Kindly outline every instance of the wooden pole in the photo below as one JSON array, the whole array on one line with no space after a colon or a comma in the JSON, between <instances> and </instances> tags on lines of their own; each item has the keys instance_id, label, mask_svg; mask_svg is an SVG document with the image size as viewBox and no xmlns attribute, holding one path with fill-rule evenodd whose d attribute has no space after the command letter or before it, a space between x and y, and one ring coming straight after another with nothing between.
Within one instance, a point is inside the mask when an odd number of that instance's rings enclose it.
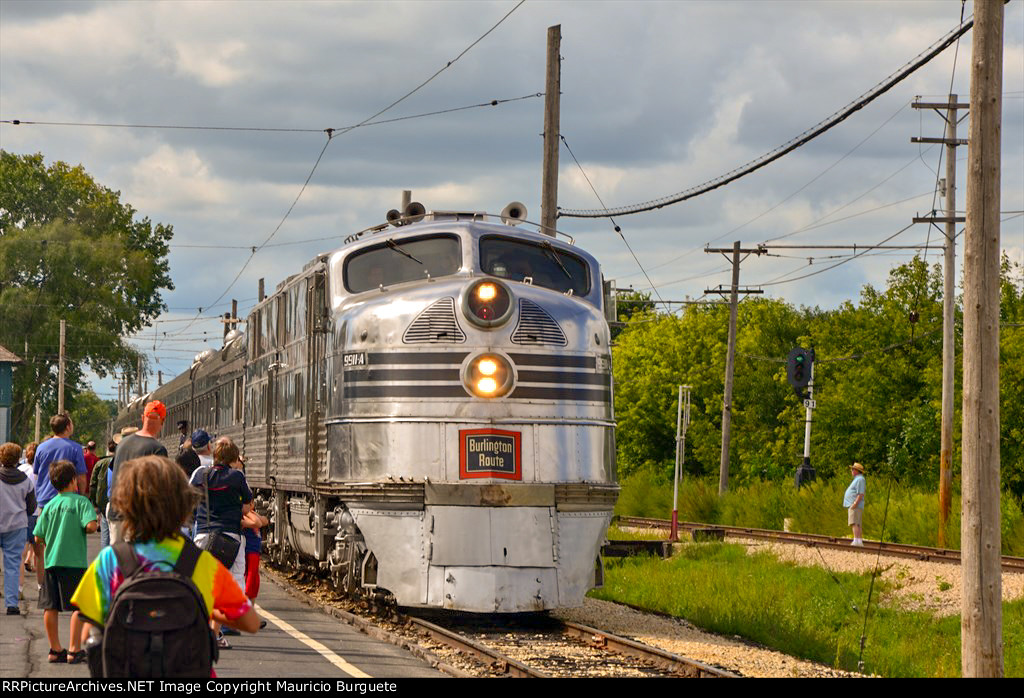
<instances>
[{"instance_id":1,"label":"wooden pole","mask_svg":"<svg viewBox=\"0 0 1024 698\"><path fill-rule=\"evenodd\" d=\"M963 588L961 622L962 670L963 677L1002 677L1003 671L1002 620L1001 612L999 399L1000 203L1003 0L976 0L972 53L966 223L964 254L964 293L961 575Z\"/></svg>"},{"instance_id":2,"label":"wooden pole","mask_svg":"<svg viewBox=\"0 0 1024 698\"><path fill-rule=\"evenodd\" d=\"M957 107L957 95L950 93L946 121L946 188L945 205L947 221L945 228L946 238L944 256L942 384L940 446L939 518L938 545L941 549L946 547L946 530L951 508L952 458L953 442L953 418L955 345L954 341L955 309L955 230Z\"/></svg>"},{"instance_id":3,"label":"wooden pole","mask_svg":"<svg viewBox=\"0 0 1024 698\"><path fill-rule=\"evenodd\" d=\"M64 414L65 385L65 363L66 341L66 320L60 319L60 327L58 381L58 405L57 414Z\"/></svg>"},{"instance_id":4,"label":"wooden pole","mask_svg":"<svg viewBox=\"0 0 1024 698\"><path fill-rule=\"evenodd\" d=\"M560 24L548 28L547 41L547 59L543 149L542 189L541 212L541 231L554 237L556 227L560 121Z\"/></svg>"},{"instance_id":5,"label":"wooden pole","mask_svg":"<svg viewBox=\"0 0 1024 698\"><path fill-rule=\"evenodd\" d=\"M728 490L729 467L729 453L731 433L731 416L734 370L734 362L737 326L739 273L740 265L740 241L735 241L733 248L733 264L730 300L730 313L725 380L725 387L722 418L722 427L719 495L724 494Z\"/></svg>"}]
</instances>

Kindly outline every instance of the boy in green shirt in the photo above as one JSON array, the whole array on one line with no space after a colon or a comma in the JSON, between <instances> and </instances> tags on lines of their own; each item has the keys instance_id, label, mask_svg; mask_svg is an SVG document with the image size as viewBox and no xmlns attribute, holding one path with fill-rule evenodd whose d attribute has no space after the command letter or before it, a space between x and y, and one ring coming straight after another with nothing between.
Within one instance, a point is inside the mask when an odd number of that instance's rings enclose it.
<instances>
[{"instance_id":1,"label":"boy in green shirt","mask_svg":"<svg viewBox=\"0 0 1024 698\"><path fill-rule=\"evenodd\" d=\"M59 494L46 505L39 516L33 533L37 542L45 544L45 584L39 600L40 606L44 611L44 626L50 647L48 661L52 663L79 663L85 660L86 654L80 647L83 624L78 612L71 604L70 600L88 565L86 542L86 534L95 532L99 526L93 505L87 498L77 493L75 465L64 459L51 464L49 471L50 481ZM72 612L70 624L70 653L61 647L58 629L58 614L62 611Z\"/></svg>"}]
</instances>

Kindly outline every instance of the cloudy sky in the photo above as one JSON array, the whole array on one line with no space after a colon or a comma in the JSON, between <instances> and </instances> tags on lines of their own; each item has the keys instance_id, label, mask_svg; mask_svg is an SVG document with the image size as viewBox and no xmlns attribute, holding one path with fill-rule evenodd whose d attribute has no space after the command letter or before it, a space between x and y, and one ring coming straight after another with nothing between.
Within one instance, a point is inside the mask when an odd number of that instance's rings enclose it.
<instances>
[{"instance_id":1,"label":"cloudy sky","mask_svg":"<svg viewBox=\"0 0 1024 698\"><path fill-rule=\"evenodd\" d=\"M498 211L512 199L526 203L530 220L539 220L544 80L547 27L562 25L561 131L583 171L562 147L558 203L565 209L601 208L587 177L609 209L678 193L741 166L806 131L889 77L960 23L962 5L954 0L912 1L524 2L86 2L0 0L0 120L291 130L281 131L22 125L0 124L0 147L79 165L150 219L174 226L170 263L176 289L164 296L170 310L136 342L150 352L151 370L175 375L222 334L215 316L237 298L244 312L255 302L259 277L270 288L354 231L382 221L406 188L429 208ZM559 227L603 262L605 274L621 287L650 288L641 264L665 301L691 299L729 280L727 260L702 250L710 244L871 245L887 239L944 201L935 194L937 176L945 176L939 146L912 144L910 138L942 136L943 120L933 111L911 109L912 100L941 101L952 91L968 101L971 32L954 46L831 131L748 177L684 203L616 219L640 266L607 219L560 218ZM889 268L911 258L914 250L862 256L813 277L778 284L839 262L841 251L776 249L778 256L752 257L742 264L741 282L793 303L829 308L858 297L864 284L884 285ZM1024 3L1015 1L1005 8L1002 241L1010 257L1024 262ZM472 48L421 89L379 117L378 121L503 101L499 104L357 128L334 136L290 215L286 216L327 141L324 129L358 125L428 79L478 40ZM936 231L916 224L888 244L937 244ZM959 148L957 209L965 209L966 148ZM256 254L230 290L253 245L260 245L281 225L268 246ZM103 396L114 397L112 382L96 385Z\"/></svg>"}]
</instances>

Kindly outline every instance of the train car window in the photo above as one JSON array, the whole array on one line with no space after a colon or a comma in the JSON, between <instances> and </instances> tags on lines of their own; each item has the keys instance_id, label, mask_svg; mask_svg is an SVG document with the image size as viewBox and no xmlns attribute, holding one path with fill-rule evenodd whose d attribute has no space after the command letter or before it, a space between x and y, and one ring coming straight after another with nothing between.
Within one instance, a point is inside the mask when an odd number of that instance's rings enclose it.
<instances>
[{"instance_id":1,"label":"train car window","mask_svg":"<svg viewBox=\"0 0 1024 698\"><path fill-rule=\"evenodd\" d=\"M437 235L428 237L396 240L390 239L383 243L355 252L346 259L343 272L345 286L349 292L357 293L410 281L424 280L428 272L432 278L454 274L462 267L462 254L460 239L453 235Z\"/></svg>"},{"instance_id":2,"label":"train car window","mask_svg":"<svg viewBox=\"0 0 1024 698\"><path fill-rule=\"evenodd\" d=\"M292 415L294 418L298 418L302 417L303 411L303 393L302 372L300 371L293 374L293 391L294 407Z\"/></svg>"},{"instance_id":3,"label":"train car window","mask_svg":"<svg viewBox=\"0 0 1024 698\"><path fill-rule=\"evenodd\" d=\"M483 236L480 240L480 255L481 271L497 277L521 282L529 276L535 285L565 293L571 290L575 296L585 296L590 290L589 268L584 260L569 252L546 242L539 243L497 236Z\"/></svg>"},{"instance_id":4,"label":"train car window","mask_svg":"<svg viewBox=\"0 0 1024 698\"><path fill-rule=\"evenodd\" d=\"M233 416L233 422L236 424L242 424L243 406L243 396L242 381L240 378L236 378L234 382Z\"/></svg>"},{"instance_id":5,"label":"train car window","mask_svg":"<svg viewBox=\"0 0 1024 698\"><path fill-rule=\"evenodd\" d=\"M262 354L262 348L264 345L262 337L262 324L260 311L256 311L250 315L247 327L253 331L249 332L250 340L250 359L255 359Z\"/></svg>"},{"instance_id":6,"label":"train car window","mask_svg":"<svg viewBox=\"0 0 1024 698\"><path fill-rule=\"evenodd\" d=\"M292 340L305 338L306 330L306 300L308 279L303 279L289 291L289 303L290 305Z\"/></svg>"}]
</instances>

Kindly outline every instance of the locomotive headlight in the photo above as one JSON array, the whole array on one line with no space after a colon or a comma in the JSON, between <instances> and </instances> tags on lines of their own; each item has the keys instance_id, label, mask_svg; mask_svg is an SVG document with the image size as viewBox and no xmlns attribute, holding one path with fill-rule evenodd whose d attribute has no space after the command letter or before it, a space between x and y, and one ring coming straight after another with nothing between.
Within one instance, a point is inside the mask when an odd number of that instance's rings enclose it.
<instances>
[{"instance_id":1,"label":"locomotive headlight","mask_svg":"<svg viewBox=\"0 0 1024 698\"><path fill-rule=\"evenodd\" d=\"M511 317L513 304L511 293L507 287L499 281L492 279L485 279L476 282L469 286L463 296L462 305L464 314L476 325L483 328L490 328L497 327L503 324Z\"/></svg>"},{"instance_id":2,"label":"locomotive headlight","mask_svg":"<svg viewBox=\"0 0 1024 698\"><path fill-rule=\"evenodd\" d=\"M485 354L472 359L466 366L464 377L465 385L473 395L486 398L503 396L511 390L513 382L513 372L510 363L502 356L495 354Z\"/></svg>"}]
</instances>

